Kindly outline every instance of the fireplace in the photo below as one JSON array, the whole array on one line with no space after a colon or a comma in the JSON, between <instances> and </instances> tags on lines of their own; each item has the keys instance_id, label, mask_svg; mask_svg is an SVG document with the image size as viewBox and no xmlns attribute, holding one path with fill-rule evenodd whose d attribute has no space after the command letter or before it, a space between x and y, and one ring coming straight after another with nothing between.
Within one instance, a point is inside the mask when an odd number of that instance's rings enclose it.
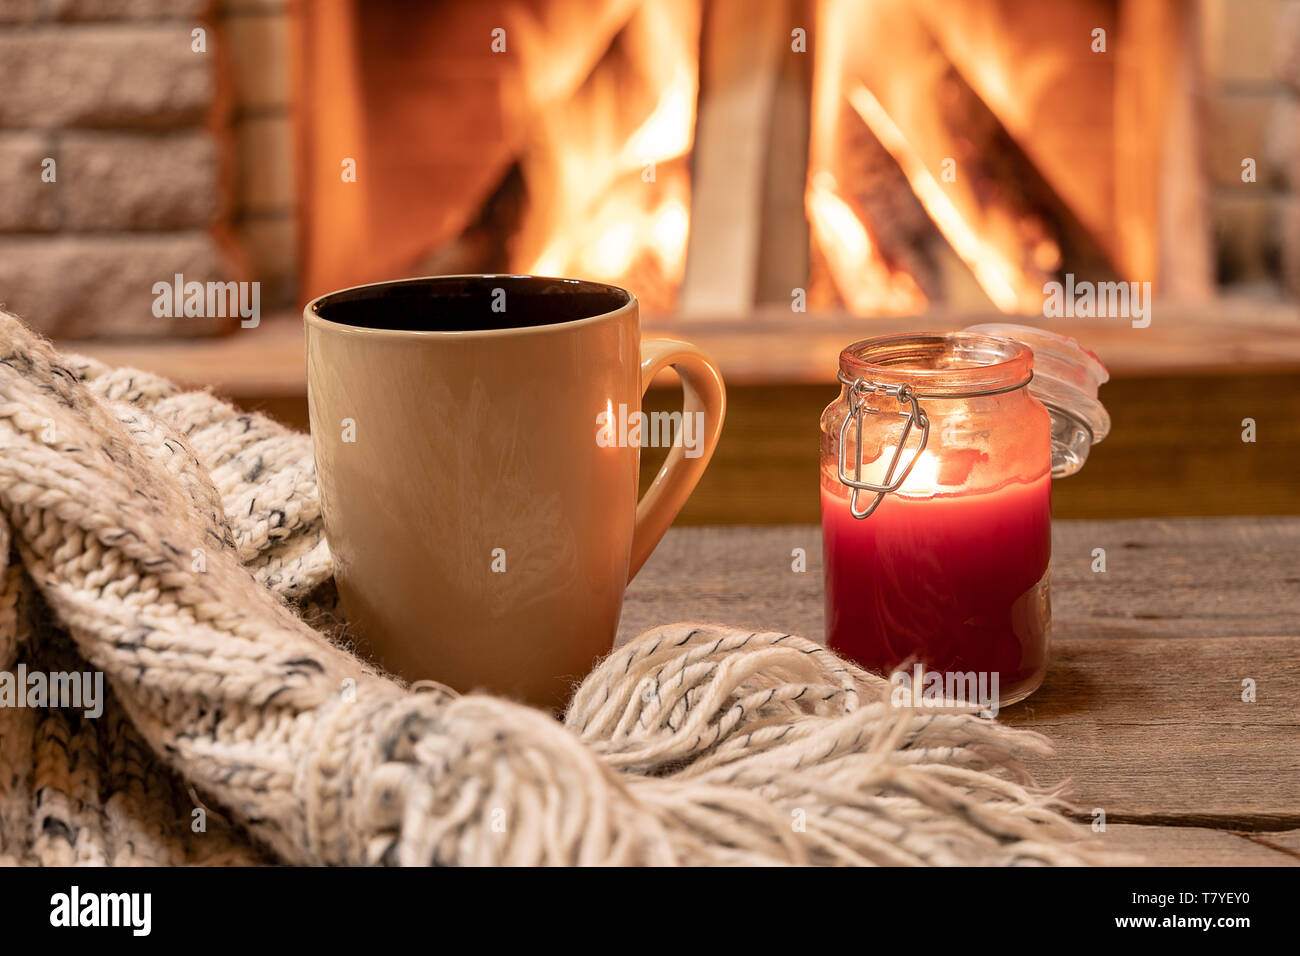
<instances>
[{"instance_id":1,"label":"fireplace","mask_svg":"<svg viewBox=\"0 0 1300 956\"><path fill-rule=\"evenodd\" d=\"M1300 0L762 0L389 0L192 0L150 3L23 3L0 5L0 59L9 69L0 126L0 301L59 338L167 337L233 330L232 322L155 315L153 286L183 272L187 280L257 280L266 315L288 319L282 354L293 365L292 316L310 296L356 282L427 273L510 271L565 274L617 282L636 291L651 325L727 328L745 369L789 363L789 342L754 344L735 337L762 327L782 336L825 328L826 343L855 333L861 324L948 327L1000 312L1044 316L1044 287L1053 282L1148 282L1173 316L1294 327L1300 296ZM1247 348L1273 354L1252 331ZM248 364L231 351L230 376Z\"/></svg>"},{"instance_id":2,"label":"fireplace","mask_svg":"<svg viewBox=\"0 0 1300 956\"><path fill-rule=\"evenodd\" d=\"M667 312L677 307L685 266L691 197L689 166L695 129L701 15L698 0L670 0L660 3L398 3L371 5L335 2L303 6L298 88L301 108L299 161L305 294L393 274L504 271L550 275L577 275L632 285L648 308Z\"/></svg>"},{"instance_id":3,"label":"fireplace","mask_svg":"<svg viewBox=\"0 0 1300 956\"><path fill-rule=\"evenodd\" d=\"M1012 0L824 0L608 2L577 0L361 4L355 0L324 0L297 8L294 85L302 298L352 283L406 274L495 271L574 275L632 287L650 316L740 320L763 308L911 317L927 312L1042 314L1046 283L1149 282L1163 301L1204 304L1238 279L1268 298L1300 293L1293 171L1276 140L1295 110L1292 61L1273 56L1275 75L1246 88L1277 98L1254 145L1234 131L1240 89L1220 51L1241 32L1235 5L1144 0L1068 0L1050 5ZM1272 202L1261 236L1233 225L1247 196ZM1236 156L1220 140L1236 134L1244 155Z\"/></svg>"}]
</instances>

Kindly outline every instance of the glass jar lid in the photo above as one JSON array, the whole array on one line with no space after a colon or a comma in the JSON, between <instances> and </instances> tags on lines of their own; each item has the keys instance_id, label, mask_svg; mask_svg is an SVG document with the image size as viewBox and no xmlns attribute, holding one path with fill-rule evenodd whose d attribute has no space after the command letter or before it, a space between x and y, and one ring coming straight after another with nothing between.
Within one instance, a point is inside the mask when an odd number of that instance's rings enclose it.
<instances>
[{"instance_id":1,"label":"glass jar lid","mask_svg":"<svg viewBox=\"0 0 1300 956\"><path fill-rule=\"evenodd\" d=\"M1032 350L1034 375L1028 391L1049 410L1052 421L1052 476L1058 478L1077 473L1087 459L1091 446L1103 440L1110 431L1110 416L1098 398L1099 387L1109 379L1109 372L1097 356L1070 337L1029 326L1010 323L988 323L970 326L966 331L1021 343Z\"/></svg>"}]
</instances>

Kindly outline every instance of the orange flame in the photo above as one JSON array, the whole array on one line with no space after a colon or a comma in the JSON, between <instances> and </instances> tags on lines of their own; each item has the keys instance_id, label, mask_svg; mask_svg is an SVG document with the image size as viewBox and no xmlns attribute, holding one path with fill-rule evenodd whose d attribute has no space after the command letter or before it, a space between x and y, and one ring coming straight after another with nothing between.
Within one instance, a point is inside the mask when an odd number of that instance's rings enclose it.
<instances>
[{"instance_id":1,"label":"orange flame","mask_svg":"<svg viewBox=\"0 0 1300 956\"><path fill-rule=\"evenodd\" d=\"M511 253L512 267L535 274L572 276L632 286L649 310L672 309L684 274L690 215L690 180L686 161L693 144L698 70L699 0L668 0L662 3L642 4L631 11L616 40L574 94L561 102L547 94L561 86L552 75L562 67L547 62L541 44L529 42L523 59L526 86L534 92L530 117L536 133L520 161L528 192L528 205Z\"/></svg>"},{"instance_id":2,"label":"orange flame","mask_svg":"<svg viewBox=\"0 0 1300 956\"><path fill-rule=\"evenodd\" d=\"M854 132L842 126L860 119L877 143L890 155L929 220L990 302L1004 312L1033 312L1041 308L1043 282L1060 263L1060 248L1037 219L989 190L981 189L967 167L958 173L954 157L970 155L966 128L951 128L939 104L961 84L954 65L936 41L933 23L950 5L939 0L915 4L902 0L819 0L817 7L819 45L816 52L809 187L806 202L813 235L842 299L855 314L876 314L923 307L926 298L912 275L910 285L895 274L900 251L863 240L882 237L856 197L871 185L855 180ZM986 105L995 110L1014 99L1000 62L979 70L980 88L969 95L987 91ZM964 50L963 63L981 64L991 53L974 47ZM1000 25L997 5L980 3L979 14ZM1033 79L1050 72L1041 69L1016 74ZM950 164L956 176L939 178L939 172ZM861 43L861 37L883 38L880 43ZM914 237L909 233L894 238L911 243ZM1015 114L1008 122L1016 126L1024 118Z\"/></svg>"},{"instance_id":3,"label":"orange flame","mask_svg":"<svg viewBox=\"0 0 1300 956\"><path fill-rule=\"evenodd\" d=\"M940 184L906 140L896 124L874 96L860 84L849 92L849 101L877 138L898 164L927 213L957 254L968 266L981 287L997 307L1005 312L1016 311L1018 307L1029 310L1041 303L1041 295L997 248L982 241L961 215Z\"/></svg>"},{"instance_id":4,"label":"orange flame","mask_svg":"<svg viewBox=\"0 0 1300 956\"><path fill-rule=\"evenodd\" d=\"M908 274L891 269L880 257L865 227L847 203L837 195L833 177L824 172L814 177L807 194L806 203L812 232L824 254L848 307L856 314L905 314L918 311L925 306L925 297Z\"/></svg>"}]
</instances>

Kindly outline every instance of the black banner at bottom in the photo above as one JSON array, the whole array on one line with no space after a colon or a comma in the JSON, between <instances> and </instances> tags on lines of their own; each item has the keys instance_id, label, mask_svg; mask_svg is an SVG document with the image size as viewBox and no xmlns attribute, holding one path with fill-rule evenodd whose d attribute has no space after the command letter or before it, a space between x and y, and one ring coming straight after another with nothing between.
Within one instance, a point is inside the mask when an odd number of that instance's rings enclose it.
<instances>
[{"instance_id":1,"label":"black banner at bottom","mask_svg":"<svg viewBox=\"0 0 1300 956\"><path fill-rule=\"evenodd\" d=\"M42 937L135 944L155 940L186 944L374 942L387 933L428 934L432 946L451 928L498 941L518 933L533 941L671 939L686 931L697 944L715 928L720 939L747 937L773 924L809 935L809 944L831 943L861 920L868 924L873 945L896 930L896 943L979 948L1008 945L1039 929L1076 941L1129 937L1185 941L1192 934L1229 946L1263 927L1277 933L1294 927L1294 869L1174 869L722 870L716 869L599 871L287 869L0 869L6 944Z\"/></svg>"}]
</instances>

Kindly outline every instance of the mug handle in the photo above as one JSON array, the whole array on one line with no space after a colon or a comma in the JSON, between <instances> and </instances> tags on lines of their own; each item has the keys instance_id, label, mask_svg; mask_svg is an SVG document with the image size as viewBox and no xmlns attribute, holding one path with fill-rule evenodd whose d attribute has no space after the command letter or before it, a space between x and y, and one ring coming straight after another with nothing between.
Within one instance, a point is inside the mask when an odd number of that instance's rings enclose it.
<instances>
[{"instance_id":1,"label":"mug handle","mask_svg":"<svg viewBox=\"0 0 1300 956\"><path fill-rule=\"evenodd\" d=\"M665 461L637 506L628 577L629 581L636 575L677 515L701 477L717 445L725 416L725 388L720 371L711 359L696 346L682 341L664 338L643 340L641 347L641 386L643 399L656 374L670 364L679 373L683 392L683 418L702 411L705 422L701 452L697 457L686 457L684 443L674 443Z\"/></svg>"}]
</instances>

